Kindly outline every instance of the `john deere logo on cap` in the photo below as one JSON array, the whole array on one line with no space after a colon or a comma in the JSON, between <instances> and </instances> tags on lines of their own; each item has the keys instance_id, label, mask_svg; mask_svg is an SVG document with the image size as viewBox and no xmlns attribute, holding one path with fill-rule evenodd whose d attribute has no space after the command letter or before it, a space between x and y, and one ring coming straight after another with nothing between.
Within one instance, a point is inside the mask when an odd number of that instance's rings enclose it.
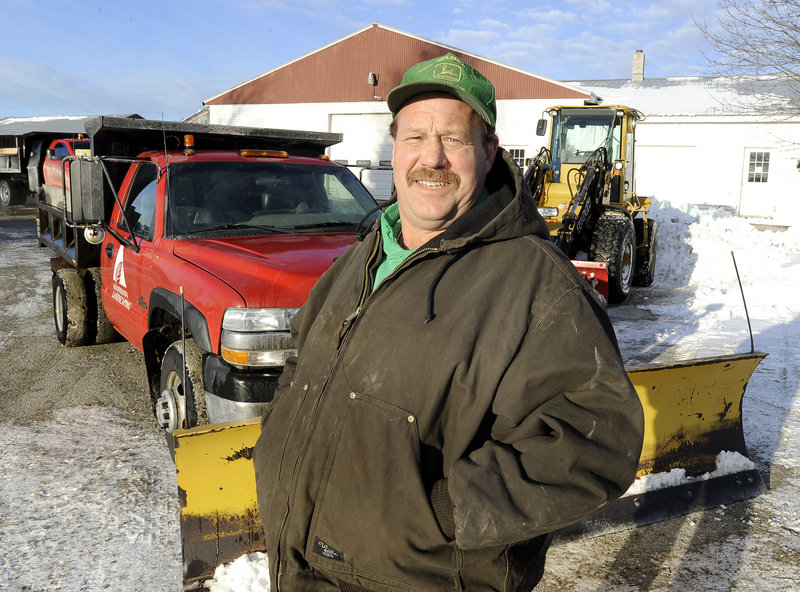
<instances>
[{"instance_id":1,"label":"john deere logo on cap","mask_svg":"<svg viewBox=\"0 0 800 592\"><path fill-rule=\"evenodd\" d=\"M433 76L434 79L447 80L453 82L459 82L462 77L462 69L460 65L449 62L437 64L434 69Z\"/></svg>"}]
</instances>

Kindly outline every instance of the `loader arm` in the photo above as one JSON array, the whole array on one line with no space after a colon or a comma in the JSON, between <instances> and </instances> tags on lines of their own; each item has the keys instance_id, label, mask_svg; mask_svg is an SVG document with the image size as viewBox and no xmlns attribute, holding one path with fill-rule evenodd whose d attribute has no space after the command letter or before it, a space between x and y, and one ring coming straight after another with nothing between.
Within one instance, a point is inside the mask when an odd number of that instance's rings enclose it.
<instances>
[{"instance_id":1,"label":"loader arm","mask_svg":"<svg viewBox=\"0 0 800 592\"><path fill-rule=\"evenodd\" d=\"M563 531L567 534L597 533L617 530L681 515L691 511L754 497L767 489L754 468L705 479L696 476L716 470L716 457L722 452L734 452L748 459L742 426L742 401L750 376L766 354L754 352L631 368L627 372L641 400L645 418L644 444L637 473L638 477L682 467L689 476L698 478L681 485L636 495L625 495L603 512ZM260 433L258 417L248 421L208 425L174 432L174 447L181 511L184 581L186 585L211 577L217 565L230 562L243 554L266 550L257 506L255 476L250 454Z\"/></svg>"}]
</instances>

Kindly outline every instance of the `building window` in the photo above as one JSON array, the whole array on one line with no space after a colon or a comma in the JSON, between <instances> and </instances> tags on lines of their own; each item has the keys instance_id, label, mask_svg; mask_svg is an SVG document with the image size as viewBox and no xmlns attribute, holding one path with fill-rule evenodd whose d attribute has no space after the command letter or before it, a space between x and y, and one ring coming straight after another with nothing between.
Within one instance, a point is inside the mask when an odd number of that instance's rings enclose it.
<instances>
[{"instance_id":1,"label":"building window","mask_svg":"<svg viewBox=\"0 0 800 592\"><path fill-rule=\"evenodd\" d=\"M766 183L768 180L770 152L750 152L748 176L748 182L761 183Z\"/></svg>"},{"instance_id":2,"label":"building window","mask_svg":"<svg viewBox=\"0 0 800 592\"><path fill-rule=\"evenodd\" d=\"M520 168L524 168L525 164L525 148L507 148L507 150L511 156Z\"/></svg>"}]
</instances>

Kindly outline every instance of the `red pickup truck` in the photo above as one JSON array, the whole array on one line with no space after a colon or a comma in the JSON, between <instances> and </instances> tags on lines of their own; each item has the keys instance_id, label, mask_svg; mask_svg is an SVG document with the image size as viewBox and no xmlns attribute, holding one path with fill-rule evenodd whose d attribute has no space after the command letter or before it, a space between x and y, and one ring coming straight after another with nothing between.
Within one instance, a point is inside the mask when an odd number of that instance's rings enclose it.
<instances>
[{"instance_id":1,"label":"red pickup truck","mask_svg":"<svg viewBox=\"0 0 800 592\"><path fill-rule=\"evenodd\" d=\"M273 395L284 361L294 348L288 323L318 278L356 239L357 227L374 219L375 200L348 169L320 155L341 138L339 134L245 128L103 117L86 123L91 143L90 157L70 156L63 162L71 176L72 190L61 210L39 201L40 241L58 253L52 260L54 317L58 339L65 345L100 343L122 336L144 353L154 410L161 426L167 430L259 415ZM72 241L61 238L65 229L72 229Z\"/></svg>"},{"instance_id":2,"label":"red pickup truck","mask_svg":"<svg viewBox=\"0 0 800 592\"><path fill-rule=\"evenodd\" d=\"M86 156L90 154L90 141L82 137L71 139L57 139L52 141L47 148L42 166L42 187L49 203L56 205L62 204L64 200L64 193L63 188L64 184L69 192L70 182L67 170L61 165L67 157Z\"/></svg>"}]
</instances>

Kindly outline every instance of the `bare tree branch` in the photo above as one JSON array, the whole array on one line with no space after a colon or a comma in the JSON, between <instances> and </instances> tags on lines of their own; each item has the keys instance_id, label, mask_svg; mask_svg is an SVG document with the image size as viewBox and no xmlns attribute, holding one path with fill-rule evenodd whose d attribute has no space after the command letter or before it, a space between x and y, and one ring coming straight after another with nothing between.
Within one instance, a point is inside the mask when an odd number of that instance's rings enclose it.
<instances>
[{"instance_id":1,"label":"bare tree branch","mask_svg":"<svg viewBox=\"0 0 800 592\"><path fill-rule=\"evenodd\" d=\"M707 41L712 51L706 54L712 74L718 76L730 78L732 87L741 95L740 107L760 112L781 113L797 113L800 108L800 0L719 0L720 13L716 23L695 22Z\"/></svg>"}]
</instances>

